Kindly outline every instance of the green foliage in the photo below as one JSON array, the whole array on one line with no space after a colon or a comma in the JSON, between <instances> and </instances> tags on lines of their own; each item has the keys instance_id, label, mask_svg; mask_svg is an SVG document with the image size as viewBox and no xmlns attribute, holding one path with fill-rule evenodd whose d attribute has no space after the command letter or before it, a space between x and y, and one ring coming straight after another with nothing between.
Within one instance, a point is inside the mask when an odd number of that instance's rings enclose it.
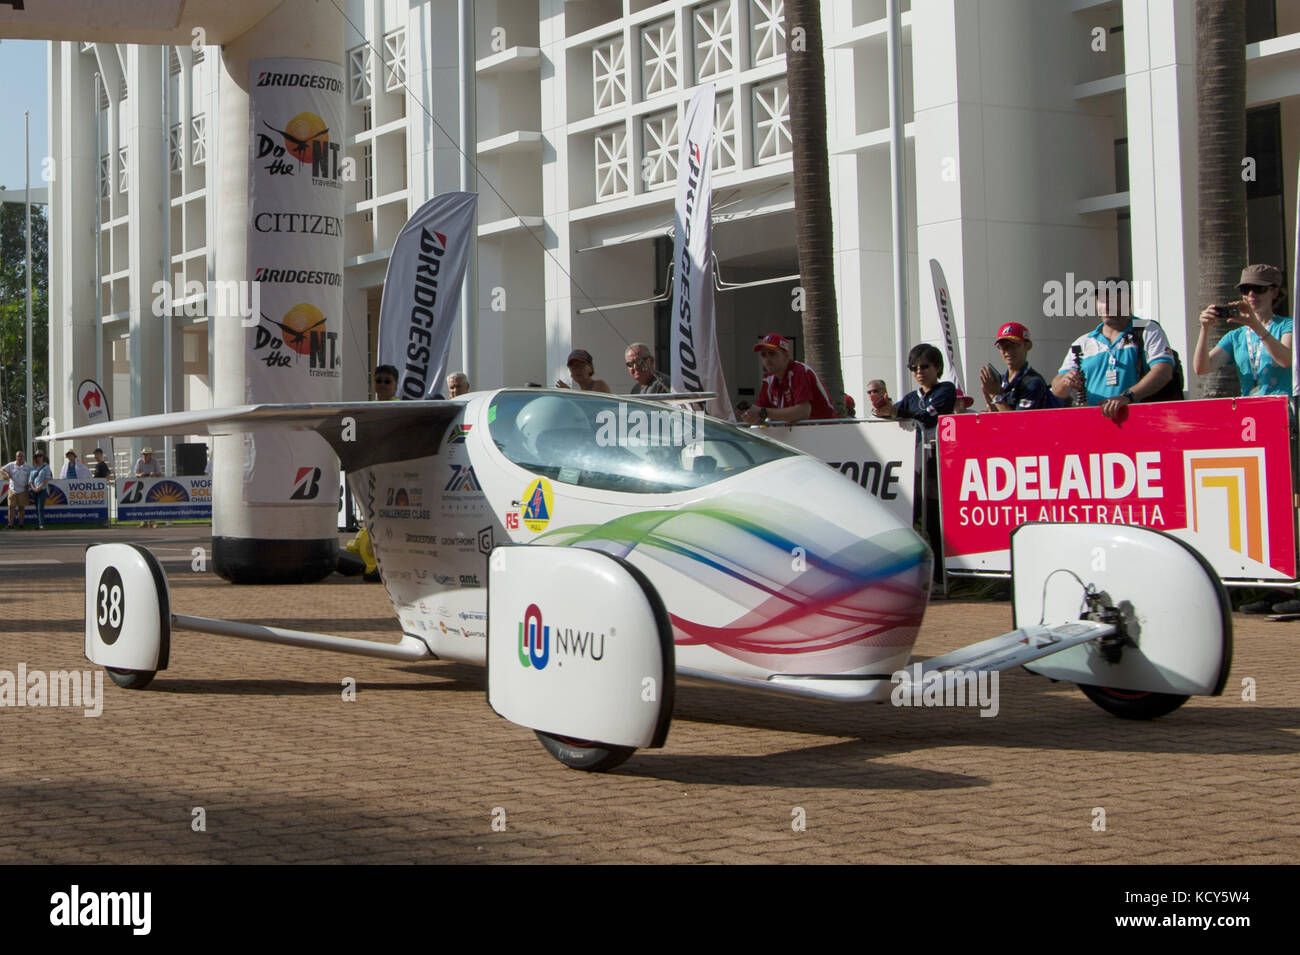
<instances>
[{"instance_id":1,"label":"green foliage","mask_svg":"<svg viewBox=\"0 0 1300 955\"><path fill-rule=\"evenodd\" d=\"M32 449L23 446L26 411L26 352L25 337L26 315L25 297L26 291L24 205L4 202L0 207L0 460L10 460L17 449L25 450L30 457ZM39 434L42 420L48 413L48 226L45 207L32 206L32 293L33 427Z\"/></svg>"}]
</instances>

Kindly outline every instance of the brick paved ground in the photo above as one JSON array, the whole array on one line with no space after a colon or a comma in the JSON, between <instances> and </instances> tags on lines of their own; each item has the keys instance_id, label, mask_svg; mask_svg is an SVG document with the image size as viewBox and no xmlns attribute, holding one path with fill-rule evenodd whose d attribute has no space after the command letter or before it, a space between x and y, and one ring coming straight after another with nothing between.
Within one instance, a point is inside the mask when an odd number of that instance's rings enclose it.
<instances>
[{"instance_id":1,"label":"brick paved ground","mask_svg":"<svg viewBox=\"0 0 1300 955\"><path fill-rule=\"evenodd\" d=\"M682 687L667 748L637 755L612 776L564 770L527 732L496 717L485 704L483 671L452 664L398 664L178 632L169 668L143 693L106 686L103 716L94 720L68 709L0 709L0 863L265 862L1123 862L1198 863L1295 861L1300 855L1300 626L1237 616L1236 654L1226 697L1195 700L1155 723L1129 723L1104 714L1074 689L1015 671L1002 675L1001 712L994 720L966 711L830 706L705 687ZM48 535L37 552L27 535L0 534L0 669L89 667L82 654L81 534ZM184 528L154 533L171 572L174 610L390 640L397 634L382 587L337 577L309 588L238 588L187 570ZM1011 626L1007 603L937 602L928 616L917 653L930 656ZM359 685L357 702L343 702L340 682L350 675ZM1257 702L1240 700L1243 676L1258 681ZM207 832L191 831L192 808L205 808ZM1092 830L1094 806L1106 810L1106 832ZM791 830L795 807L806 812L807 831ZM505 810L506 832L491 831L497 808ZM62 564L30 564L37 553Z\"/></svg>"}]
</instances>

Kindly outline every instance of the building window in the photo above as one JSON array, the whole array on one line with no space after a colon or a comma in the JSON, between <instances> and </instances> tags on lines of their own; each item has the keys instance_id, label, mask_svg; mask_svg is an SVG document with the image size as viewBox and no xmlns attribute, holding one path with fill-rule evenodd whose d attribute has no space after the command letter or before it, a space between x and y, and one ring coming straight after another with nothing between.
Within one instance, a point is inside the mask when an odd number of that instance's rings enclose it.
<instances>
[{"instance_id":1,"label":"building window","mask_svg":"<svg viewBox=\"0 0 1300 955\"><path fill-rule=\"evenodd\" d=\"M734 67L733 32L733 10L731 0L720 0L696 8L693 12L694 58L694 80L696 84L732 71Z\"/></svg>"},{"instance_id":2,"label":"building window","mask_svg":"<svg viewBox=\"0 0 1300 955\"><path fill-rule=\"evenodd\" d=\"M676 110L671 110L641 118L641 127L643 153L640 168L645 188L649 189L675 182L678 151L678 123Z\"/></svg>"},{"instance_id":3,"label":"building window","mask_svg":"<svg viewBox=\"0 0 1300 955\"><path fill-rule=\"evenodd\" d=\"M99 166L99 195L101 200L107 200L110 196L110 157L108 154L100 155Z\"/></svg>"},{"instance_id":4,"label":"building window","mask_svg":"<svg viewBox=\"0 0 1300 955\"><path fill-rule=\"evenodd\" d=\"M349 71L349 84L352 104L359 104L369 99L372 93L372 84L371 73L372 61L371 50L368 44L364 44L353 49L348 52Z\"/></svg>"},{"instance_id":5,"label":"building window","mask_svg":"<svg viewBox=\"0 0 1300 955\"><path fill-rule=\"evenodd\" d=\"M183 150L184 140L182 124L178 123L169 126L169 167L172 172L179 172L183 171L184 154Z\"/></svg>"},{"instance_id":6,"label":"building window","mask_svg":"<svg viewBox=\"0 0 1300 955\"><path fill-rule=\"evenodd\" d=\"M374 198L374 176L373 143L366 143L363 147L363 174L364 198L368 200Z\"/></svg>"},{"instance_id":7,"label":"building window","mask_svg":"<svg viewBox=\"0 0 1300 955\"><path fill-rule=\"evenodd\" d=\"M124 76L119 79L118 96L119 101L125 101L128 96L128 85Z\"/></svg>"},{"instance_id":8,"label":"building window","mask_svg":"<svg viewBox=\"0 0 1300 955\"><path fill-rule=\"evenodd\" d=\"M600 201L628 195L630 190L630 177L628 169L628 155L625 128L620 125L600 132L596 135L594 144L595 158L596 198Z\"/></svg>"},{"instance_id":9,"label":"building window","mask_svg":"<svg viewBox=\"0 0 1300 955\"><path fill-rule=\"evenodd\" d=\"M592 48L594 110L598 112L611 109L627 102L627 87L625 75L625 51L622 37L618 36Z\"/></svg>"},{"instance_id":10,"label":"building window","mask_svg":"<svg viewBox=\"0 0 1300 955\"><path fill-rule=\"evenodd\" d=\"M739 166L738 156L736 112L734 96L730 92L723 94L718 94L715 99L714 139L713 144L713 167L715 171L733 170Z\"/></svg>"},{"instance_id":11,"label":"building window","mask_svg":"<svg viewBox=\"0 0 1300 955\"><path fill-rule=\"evenodd\" d=\"M755 66L775 60L785 54L786 36L784 13L784 0L749 0L750 20L750 66Z\"/></svg>"},{"instance_id":12,"label":"building window","mask_svg":"<svg viewBox=\"0 0 1300 955\"><path fill-rule=\"evenodd\" d=\"M783 77L778 81L757 85L752 88L752 140L754 144L754 160L756 164L774 161L790 154L792 150L791 143L789 105L786 81Z\"/></svg>"},{"instance_id":13,"label":"building window","mask_svg":"<svg viewBox=\"0 0 1300 955\"><path fill-rule=\"evenodd\" d=\"M385 80L385 92L396 92L404 89L407 77L407 50L405 29L399 29L384 36Z\"/></svg>"},{"instance_id":14,"label":"building window","mask_svg":"<svg viewBox=\"0 0 1300 955\"><path fill-rule=\"evenodd\" d=\"M371 105L368 103L362 106L361 111L362 120L361 125L362 131L367 131L371 129L373 125L373 113Z\"/></svg>"},{"instance_id":15,"label":"building window","mask_svg":"<svg viewBox=\"0 0 1300 955\"><path fill-rule=\"evenodd\" d=\"M204 113L192 117L192 136L191 159L193 165L200 166L205 164L206 156L206 117Z\"/></svg>"},{"instance_id":16,"label":"building window","mask_svg":"<svg viewBox=\"0 0 1300 955\"><path fill-rule=\"evenodd\" d=\"M181 71L181 66L180 59L175 49L169 49L169 75L178 75Z\"/></svg>"},{"instance_id":17,"label":"building window","mask_svg":"<svg viewBox=\"0 0 1300 955\"><path fill-rule=\"evenodd\" d=\"M192 60L195 67L205 62L205 52L203 48L200 48L194 51Z\"/></svg>"},{"instance_id":18,"label":"building window","mask_svg":"<svg viewBox=\"0 0 1300 955\"><path fill-rule=\"evenodd\" d=\"M118 191L124 194L129 191L129 147L123 146L118 151L118 171L119 175L118 186Z\"/></svg>"},{"instance_id":19,"label":"building window","mask_svg":"<svg viewBox=\"0 0 1300 955\"><path fill-rule=\"evenodd\" d=\"M1285 165L1282 137L1281 106L1275 103L1246 110L1247 155L1256 159L1256 176L1246 183L1247 215L1247 255L1249 261L1281 264L1287 261L1283 172Z\"/></svg>"},{"instance_id":20,"label":"building window","mask_svg":"<svg viewBox=\"0 0 1300 955\"><path fill-rule=\"evenodd\" d=\"M676 89L678 85L677 43L674 20L665 20L642 27L640 34L641 52L642 98L647 98Z\"/></svg>"}]
</instances>

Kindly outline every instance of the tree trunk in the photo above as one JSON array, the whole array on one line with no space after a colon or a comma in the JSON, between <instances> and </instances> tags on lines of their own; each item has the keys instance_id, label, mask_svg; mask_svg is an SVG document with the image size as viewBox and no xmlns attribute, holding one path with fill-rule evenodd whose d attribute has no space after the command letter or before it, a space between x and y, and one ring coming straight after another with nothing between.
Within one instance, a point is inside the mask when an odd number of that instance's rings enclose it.
<instances>
[{"instance_id":1,"label":"tree trunk","mask_svg":"<svg viewBox=\"0 0 1300 955\"><path fill-rule=\"evenodd\" d=\"M1199 298L1197 312L1209 304L1227 303L1241 298L1235 287L1242 269L1247 265L1246 196L1243 163L1246 153L1246 105L1245 16L1243 0L1197 0L1195 10L1197 47L1196 70L1197 104ZM1200 378L1202 398L1229 397L1240 395L1240 383L1231 361ZM1220 320L1209 330L1208 341L1211 349L1232 326Z\"/></svg>"},{"instance_id":2,"label":"tree trunk","mask_svg":"<svg viewBox=\"0 0 1300 955\"><path fill-rule=\"evenodd\" d=\"M802 325L807 363L818 373L838 414L844 414L844 391L834 279L833 238L830 198L824 63L819 1L815 0L785 0L787 44L786 61L792 148L797 247L803 297Z\"/></svg>"}]
</instances>

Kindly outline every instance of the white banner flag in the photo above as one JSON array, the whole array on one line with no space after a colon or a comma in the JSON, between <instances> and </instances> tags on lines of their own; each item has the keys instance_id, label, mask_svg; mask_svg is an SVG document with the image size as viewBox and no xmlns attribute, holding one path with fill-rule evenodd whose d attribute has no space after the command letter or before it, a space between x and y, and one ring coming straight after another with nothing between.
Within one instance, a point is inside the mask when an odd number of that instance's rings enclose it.
<instances>
[{"instance_id":1,"label":"white banner flag","mask_svg":"<svg viewBox=\"0 0 1300 955\"><path fill-rule=\"evenodd\" d=\"M964 391L963 374L960 347L955 326L955 318L945 276L939 262L935 259L930 259L930 265L949 372L951 379L958 389Z\"/></svg>"},{"instance_id":2,"label":"white banner flag","mask_svg":"<svg viewBox=\"0 0 1300 955\"><path fill-rule=\"evenodd\" d=\"M378 332L378 365L390 364L398 369L398 397L415 401L443 394L448 359L471 242L477 196L467 192L442 193L425 203L406 223L395 242L385 276Z\"/></svg>"},{"instance_id":3,"label":"white banner flag","mask_svg":"<svg viewBox=\"0 0 1300 955\"><path fill-rule=\"evenodd\" d=\"M715 87L707 85L697 89L686 111L677 166L677 187L674 218L674 256L675 270L671 356L671 377L674 392L715 391L719 396L707 403L708 414L730 420L734 414L722 370L716 337L711 239L711 160L715 105Z\"/></svg>"},{"instance_id":4,"label":"white banner flag","mask_svg":"<svg viewBox=\"0 0 1300 955\"><path fill-rule=\"evenodd\" d=\"M259 312L247 322L245 401L287 403L339 401L341 396L344 239L344 73L341 66L324 61L286 58L256 60L251 63L250 96L248 274L257 285ZM262 432L246 441L244 500L250 502L334 507L336 492L331 483L338 470L335 456L315 434ZM327 476L310 495L300 493L299 479L304 470Z\"/></svg>"},{"instance_id":5,"label":"white banner flag","mask_svg":"<svg viewBox=\"0 0 1300 955\"><path fill-rule=\"evenodd\" d=\"M90 379L81 381L77 391L77 404L81 408L87 425L92 425L111 420L111 413L107 396L97 381ZM107 449L106 456L111 465L113 457L112 438L106 439Z\"/></svg>"}]
</instances>

